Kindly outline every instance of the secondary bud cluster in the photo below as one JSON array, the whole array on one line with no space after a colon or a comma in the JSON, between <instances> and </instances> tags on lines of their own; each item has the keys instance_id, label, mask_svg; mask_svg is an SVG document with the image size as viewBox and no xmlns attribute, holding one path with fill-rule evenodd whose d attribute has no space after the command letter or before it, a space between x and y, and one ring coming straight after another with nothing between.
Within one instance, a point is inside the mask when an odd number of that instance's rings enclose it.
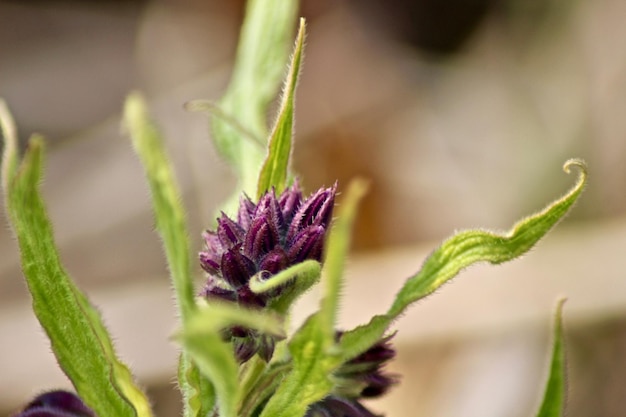
<instances>
[{"instance_id":1,"label":"secondary bud cluster","mask_svg":"<svg viewBox=\"0 0 626 417\"><path fill-rule=\"evenodd\" d=\"M383 368L389 361L395 357L395 351L390 342L393 335L383 338L383 339L355 358L343 364L333 375L335 382L335 388L332 394L311 406L307 412L306 417L380 417L369 410L358 401L363 398L374 398L385 394L397 381L397 376L385 373ZM337 332L336 338L340 339L342 332Z\"/></svg>"},{"instance_id":2,"label":"secondary bud cluster","mask_svg":"<svg viewBox=\"0 0 626 417\"><path fill-rule=\"evenodd\" d=\"M200 264L207 274L207 282L201 293L207 300L218 299L234 302L249 308L264 308L272 298L279 296L285 288L280 288L264 293L257 294L250 289L249 282L252 277L259 274L266 279L291 266L310 259L321 261L326 233L331 222L337 185L330 188L322 188L307 198L303 198L298 182L296 182L278 196L273 189L263 195L256 204L246 196L241 198L236 220L232 219L223 213L218 219L217 230L204 232L205 249L199 253ZM274 341L243 328L232 328L230 332L238 359L243 363L257 352L268 361L272 354Z\"/></svg>"}]
</instances>

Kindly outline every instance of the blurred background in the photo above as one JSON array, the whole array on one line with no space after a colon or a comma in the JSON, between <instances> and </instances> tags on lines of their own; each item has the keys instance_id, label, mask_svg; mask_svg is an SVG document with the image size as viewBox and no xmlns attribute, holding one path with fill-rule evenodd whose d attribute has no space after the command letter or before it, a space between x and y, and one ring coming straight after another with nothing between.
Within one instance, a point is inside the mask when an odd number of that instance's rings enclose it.
<instances>
[{"instance_id":1,"label":"blurred background","mask_svg":"<svg viewBox=\"0 0 626 417\"><path fill-rule=\"evenodd\" d=\"M304 0L300 14L309 19L306 58L298 95L294 165L308 191L339 179L340 189L354 176L368 177L372 188L361 209L343 305L342 325L353 327L386 308L396 290L443 238L464 227L503 229L565 192L576 179L560 170L569 157L585 158L590 172L588 188L568 219L523 259L498 267L476 266L411 310L398 324L398 360L389 368L403 374L402 383L385 398L371 404L372 409L390 416L520 417L531 415L537 405L546 374L552 313L558 296L569 296L565 311L570 371L569 416L622 416L626 405L626 260L626 51L618 40L626 37L626 3L620 0L575 1L555 0ZM151 396L158 416L179 415L180 404L175 385L176 347L166 339L176 326L164 259L155 233L143 173L120 126L120 109L129 90L144 92L165 135L184 193L194 250L200 250L200 231L210 225L216 207L228 196L235 179L212 149L206 115L186 112L182 104L196 98L218 100L228 83L245 1L185 0L0 1L0 93L13 111L23 145L34 131L45 134L48 145L47 172L43 188L66 268L101 309L121 352ZM31 312L28 294L22 279L16 245L7 227L0 228L0 415L6 415L41 390L69 386ZM317 305L314 292L302 302L299 320Z\"/></svg>"}]
</instances>

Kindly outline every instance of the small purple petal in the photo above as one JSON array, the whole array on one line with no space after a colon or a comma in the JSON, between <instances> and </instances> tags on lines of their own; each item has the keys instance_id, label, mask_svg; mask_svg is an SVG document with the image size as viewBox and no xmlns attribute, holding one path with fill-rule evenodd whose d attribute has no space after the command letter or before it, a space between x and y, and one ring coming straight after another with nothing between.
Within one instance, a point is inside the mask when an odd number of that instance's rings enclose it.
<instances>
[{"instance_id":1,"label":"small purple petal","mask_svg":"<svg viewBox=\"0 0 626 417\"><path fill-rule=\"evenodd\" d=\"M219 238L216 232L212 231L206 231L202 233L203 240L204 238L206 249L207 247L207 252L213 253L215 257L219 257L223 253L225 249L221 243Z\"/></svg>"},{"instance_id":2,"label":"small purple petal","mask_svg":"<svg viewBox=\"0 0 626 417\"><path fill-rule=\"evenodd\" d=\"M240 245L236 245L236 246L224 253L222 257L220 266L223 278L229 284L235 288L238 288L247 284L251 276L255 275L256 269L254 263L240 252Z\"/></svg>"},{"instance_id":3,"label":"small purple petal","mask_svg":"<svg viewBox=\"0 0 626 417\"><path fill-rule=\"evenodd\" d=\"M221 243L225 249L229 249L238 244L242 242L244 237L245 233L244 229L238 224L228 217L226 214L222 213L222 216L218 220L218 225L217 234Z\"/></svg>"},{"instance_id":4,"label":"small purple petal","mask_svg":"<svg viewBox=\"0 0 626 417\"><path fill-rule=\"evenodd\" d=\"M292 264L296 264L308 259L313 259L321 262L325 233L325 228L319 225L313 225L306 228L298 233L293 241L289 246L287 254Z\"/></svg>"},{"instance_id":5,"label":"small purple petal","mask_svg":"<svg viewBox=\"0 0 626 417\"><path fill-rule=\"evenodd\" d=\"M253 337L238 337L233 339L233 343L235 356L239 363L243 363L247 361L256 353L258 349L257 342Z\"/></svg>"},{"instance_id":6,"label":"small purple petal","mask_svg":"<svg viewBox=\"0 0 626 417\"><path fill-rule=\"evenodd\" d=\"M279 242L278 232L274 226L266 216L261 216L254 219L246 235L243 250L245 255L258 262L260 257L272 250Z\"/></svg>"},{"instance_id":7,"label":"small purple petal","mask_svg":"<svg viewBox=\"0 0 626 417\"><path fill-rule=\"evenodd\" d=\"M367 384L365 388L361 392L361 396L367 398L372 398L379 397L383 395L394 385L398 382L397 376L389 375L378 372L376 373L368 374L364 379Z\"/></svg>"},{"instance_id":8,"label":"small purple petal","mask_svg":"<svg viewBox=\"0 0 626 417\"><path fill-rule=\"evenodd\" d=\"M210 274L215 275L219 274L220 270L220 263L219 258L212 253L208 252L200 252L199 255L200 265L206 272Z\"/></svg>"},{"instance_id":9,"label":"small purple petal","mask_svg":"<svg viewBox=\"0 0 626 417\"><path fill-rule=\"evenodd\" d=\"M259 341L258 353L262 360L266 362L270 361L273 355L275 348L275 340L272 336L262 335Z\"/></svg>"},{"instance_id":10,"label":"small purple petal","mask_svg":"<svg viewBox=\"0 0 626 417\"><path fill-rule=\"evenodd\" d=\"M334 200L336 192L336 184L331 188L321 189L304 201L298 209L290 223L287 235L287 241L291 241L302 229L312 225L319 225L325 228L328 226L332 218L332 213L334 206Z\"/></svg>"},{"instance_id":11,"label":"small purple petal","mask_svg":"<svg viewBox=\"0 0 626 417\"><path fill-rule=\"evenodd\" d=\"M243 195L240 199L240 204L238 212L237 219L239 224L244 230L248 229L252 220L254 213L256 209L256 205L252 202L248 196Z\"/></svg>"},{"instance_id":12,"label":"small purple petal","mask_svg":"<svg viewBox=\"0 0 626 417\"><path fill-rule=\"evenodd\" d=\"M281 195L279 199L279 204L284 218L286 222L291 222L297 210L300 206L302 202L302 195L297 178L291 187L285 190Z\"/></svg>"}]
</instances>

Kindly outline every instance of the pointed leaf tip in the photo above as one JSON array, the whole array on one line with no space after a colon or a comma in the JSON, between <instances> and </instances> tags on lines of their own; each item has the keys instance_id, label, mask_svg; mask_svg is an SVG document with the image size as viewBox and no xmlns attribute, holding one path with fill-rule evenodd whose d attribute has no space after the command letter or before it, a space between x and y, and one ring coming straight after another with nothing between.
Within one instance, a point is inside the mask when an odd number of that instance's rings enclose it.
<instances>
[{"instance_id":1,"label":"pointed leaf tip","mask_svg":"<svg viewBox=\"0 0 626 417\"><path fill-rule=\"evenodd\" d=\"M554 319L553 342L550 369L541 405L536 417L563 417L565 409L567 388L566 379L566 359L563 330L562 317L563 306L567 299L562 297L557 303Z\"/></svg>"},{"instance_id":2,"label":"pointed leaf tip","mask_svg":"<svg viewBox=\"0 0 626 417\"><path fill-rule=\"evenodd\" d=\"M285 188L289 174L289 162L292 148L294 120L295 98L295 93L298 81L303 53L306 26L305 20L301 17L299 28L287 77L284 82L283 91L279 113L270 136L268 146L268 153L260 172L257 189L257 194L259 198L273 186L279 194Z\"/></svg>"}]
</instances>

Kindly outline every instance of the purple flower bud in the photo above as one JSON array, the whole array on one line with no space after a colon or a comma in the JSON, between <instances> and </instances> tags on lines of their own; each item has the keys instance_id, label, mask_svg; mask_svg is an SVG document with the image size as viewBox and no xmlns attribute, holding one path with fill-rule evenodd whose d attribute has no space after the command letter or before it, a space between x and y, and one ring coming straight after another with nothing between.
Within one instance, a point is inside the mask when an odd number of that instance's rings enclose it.
<instances>
[{"instance_id":1,"label":"purple flower bud","mask_svg":"<svg viewBox=\"0 0 626 417\"><path fill-rule=\"evenodd\" d=\"M233 343L235 356L239 363L243 363L247 361L257 352L258 348L257 342L254 338L250 337L241 338L237 337L238 338L233 338Z\"/></svg>"},{"instance_id":2,"label":"purple flower bud","mask_svg":"<svg viewBox=\"0 0 626 417\"><path fill-rule=\"evenodd\" d=\"M240 198L240 204L237 217L237 221L241 227L246 231L249 227L254 213L256 209L256 205L252 202L248 196L244 195Z\"/></svg>"},{"instance_id":3,"label":"purple flower bud","mask_svg":"<svg viewBox=\"0 0 626 417\"><path fill-rule=\"evenodd\" d=\"M304 201L298 209L291 221L287 235L287 241L291 241L296 235L300 231L310 225L319 225L325 228L329 225L332 215L334 204L334 200L337 185L335 184L332 188L320 189L313 195Z\"/></svg>"},{"instance_id":4,"label":"purple flower bud","mask_svg":"<svg viewBox=\"0 0 626 417\"><path fill-rule=\"evenodd\" d=\"M393 334L382 339L360 355L342 365L336 372L335 376L339 379L344 381L342 385L349 387L360 387L357 397L362 397L371 398L380 396L384 394L394 385L398 382L398 376L384 373L383 369L387 362L395 357L395 351L391 345L390 341L394 335ZM341 338L341 332L338 332L337 338Z\"/></svg>"},{"instance_id":5,"label":"purple flower bud","mask_svg":"<svg viewBox=\"0 0 626 417\"><path fill-rule=\"evenodd\" d=\"M290 223L297 210L302 202L302 194L300 190L298 181L296 179L293 184L286 192L282 193L279 199L279 205L281 209L285 222Z\"/></svg>"},{"instance_id":6,"label":"purple flower bud","mask_svg":"<svg viewBox=\"0 0 626 417\"><path fill-rule=\"evenodd\" d=\"M237 245L226 252L222 256L220 267L224 280L234 288L238 288L247 284L250 278L256 271L254 262L240 252L240 245Z\"/></svg>"},{"instance_id":7,"label":"purple flower bud","mask_svg":"<svg viewBox=\"0 0 626 417\"><path fill-rule=\"evenodd\" d=\"M253 220L253 221L245 237L243 252L252 259L258 260L262 256L272 250L279 242L278 231L275 224L274 226L267 216L262 216Z\"/></svg>"},{"instance_id":8,"label":"purple flower bud","mask_svg":"<svg viewBox=\"0 0 626 417\"><path fill-rule=\"evenodd\" d=\"M15 415L14 417L96 417L96 414L84 404L78 396L70 392L61 390L56 390L45 393L38 396L25 407L21 413Z\"/></svg>"},{"instance_id":9,"label":"purple flower bud","mask_svg":"<svg viewBox=\"0 0 626 417\"><path fill-rule=\"evenodd\" d=\"M229 249L238 244L242 242L245 234L245 232L243 228L223 213L222 212L222 217L218 221L218 225L217 234L221 243L224 248Z\"/></svg>"},{"instance_id":10,"label":"purple flower bud","mask_svg":"<svg viewBox=\"0 0 626 417\"><path fill-rule=\"evenodd\" d=\"M275 345L276 341L273 337L266 335L261 335L259 339L258 353L261 359L265 361L265 362L269 362L273 355L275 349Z\"/></svg>"},{"instance_id":11,"label":"purple flower bud","mask_svg":"<svg viewBox=\"0 0 626 417\"><path fill-rule=\"evenodd\" d=\"M288 257L293 265L308 259L313 259L321 262L325 233L325 228L319 225L311 225L299 232L289 246L288 253Z\"/></svg>"},{"instance_id":12,"label":"purple flower bud","mask_svg":"<svg viewBox=\"0 0 626 417\"><path fill-rule=\"evenodd\" d=\"M351 400L331 395L312 405L306 413L305 417L383 417L379 415L374 414L362 405L357 400Z\"/></svg>"}]
</instances>

